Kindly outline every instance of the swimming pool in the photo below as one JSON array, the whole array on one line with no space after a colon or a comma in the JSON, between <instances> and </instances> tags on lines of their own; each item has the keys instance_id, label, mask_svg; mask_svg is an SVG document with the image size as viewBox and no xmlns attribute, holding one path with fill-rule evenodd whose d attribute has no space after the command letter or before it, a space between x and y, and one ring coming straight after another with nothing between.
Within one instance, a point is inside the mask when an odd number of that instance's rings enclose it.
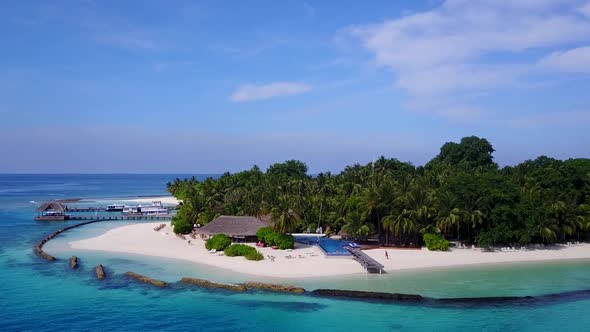
<instances>
[{"instance_id":1,"label":"swimming pool","mask_svg":"<svg viewBox=\"0 0 590 332\"><path fill-rule=\"evenodd\" d=\"M350 242L348 242L321 237L315 236L294 236L294 240L297 242L306 244L311 245L316 245L320 247L324 253L328 256L351 256L351 254L345 249L343 247L350 244Z\"/></svg>"}]
</instances>

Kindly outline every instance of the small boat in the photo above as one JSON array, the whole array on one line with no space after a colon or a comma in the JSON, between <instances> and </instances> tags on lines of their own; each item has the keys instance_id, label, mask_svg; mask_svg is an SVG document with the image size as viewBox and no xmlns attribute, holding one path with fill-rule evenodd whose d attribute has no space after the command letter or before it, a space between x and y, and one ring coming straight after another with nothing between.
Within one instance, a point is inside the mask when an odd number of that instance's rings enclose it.
<instances>
[{"instance_id":1,"label":"small boat","mask_svg":"<svg viewBox=\"0 0 590 332\"><path fill-rule=\"evenodd\" d=\"M107 212L122 212L126 206L122 204L110 204L112 205L108 205L106 209Z\"/></svg>"},{"instance_id":2,"label":"small boat","mask_svg":"<svg viewBox=\"0 0 590 332\"><path fill-rule=\"evenodd\" d=\"M168 214L169 210L162 205L161 201L155 201L150 205L146 206L142 205L132 206L125 206L123 210L122 209L123 214L128 215L153 215Z\"/></svg>"}]
</instances>

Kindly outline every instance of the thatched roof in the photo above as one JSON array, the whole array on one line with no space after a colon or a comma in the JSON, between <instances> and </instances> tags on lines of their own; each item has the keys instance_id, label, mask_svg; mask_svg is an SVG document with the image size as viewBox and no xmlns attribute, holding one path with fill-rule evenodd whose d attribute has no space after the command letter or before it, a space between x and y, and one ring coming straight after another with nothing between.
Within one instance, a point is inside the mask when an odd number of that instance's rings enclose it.
<instances>
[{"instance_id":1,"label":"thatched roof","mask_svg":"<svg viewBox=\"0 0 590 332\"><path fill-rule=\"evenodd\" d=\"M195 233L208 235L223 234L230 236L255 236L257 231L261 228L268 226L257 218L250 216L220 216L202 227L197 229Z\"/></svg>"},{"instance_id":2,"label":"thatched roof","mask_svg":"<svg viewBox=\"0 0 590 332\"><path fill-rule=\"evenodd\" d=\"M65 210L65 206L59 202L53 201L55 202L49 202L42 204L38 209L37 207L37 211L41 212L43 211L52 210L58 212L62 212Z\"/></svg>"}]
</instances>

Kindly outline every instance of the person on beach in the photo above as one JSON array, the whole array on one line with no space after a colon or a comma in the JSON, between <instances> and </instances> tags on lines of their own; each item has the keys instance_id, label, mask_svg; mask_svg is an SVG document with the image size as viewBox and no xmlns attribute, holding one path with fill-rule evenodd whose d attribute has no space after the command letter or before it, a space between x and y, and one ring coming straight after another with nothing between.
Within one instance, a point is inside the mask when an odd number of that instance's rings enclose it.
<instances>
[{"instance_id":1,"label":"person on beach","mask_svg":"<svg viewBox=\"0 0 590 332\"><path fill-rule=\"evenodd\" d=\"M386 259L390 260L389 259L388 252L386 251L385 250L385 255Z\"/></svg>"}]
</instances>

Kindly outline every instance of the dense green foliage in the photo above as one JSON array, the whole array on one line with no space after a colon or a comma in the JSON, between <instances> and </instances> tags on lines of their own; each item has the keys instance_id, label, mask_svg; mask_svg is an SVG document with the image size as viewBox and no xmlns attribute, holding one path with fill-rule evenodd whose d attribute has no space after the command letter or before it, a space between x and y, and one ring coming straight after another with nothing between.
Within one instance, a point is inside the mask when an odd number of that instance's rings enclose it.
<instances>
[{"instance_id":1,"label":"dense green foliage","mask_svg":"<svg viewBox=\"0 0 590 332\"><path fill-rule=\"evenodd\" d=\"M431 233L426 233L428 234L424 234L423 239L426 246L428 250L435 251L439 250L440 251L447 251L449 246L449 241L445 239L441 236L439 234Z\"/></svg>"},{"instance_id":2,"label":"dense green foliage","mask_svg":"<svg viewBox=\"0 0 590 332\"><path fill-rule=\"evenodd\" d=\"M283 233L275 231L270 227L265 227L258 230L256 234L258 238L258 240L263 242L270 246L275 246L281 249L290 249L294 248L294 237L288 234Z\"/></svg>"},{"instance_id":3,"label":"dense green foliage","mask_svg":"<svg viewBox=\"0 0 590 332\"><path fill-rule=\"evenodd\" d=\"M243 244L233 244L224 250L224 254L229 257L242 256L248 260L252 260L257 261L264 259L263 255L253 247Z\"/></svg>"},{"instance_id":4,"label":"dense green foliage","mask_svg":"<svg viewBox=\"0 0 590 332\"><path fill-rule=\"evenodd\" d=\"M206 249L210 250L214 249L218 251L221 251L227 248L231 244L231 240L227 235L223 234L216 234L206 241L205 245Z\"/></svg>"},{"instance_id":5,"label":"dense green foliage","mask_svg":"<svg viewBox=\"0 0 590 332\"><path fill-rule=\"evenodd\" d=\"M257 167L234 174L226 173L216 179L210 178L203 181L177 179L168 185L168 190L184 202L175 221L205 224L220 214L237 215L270 216L275 230L282 233L317 229L319 225L336 233L343 232L359 240L373 240L396 245L419 244L423 241L422 234L439 232L443 237L484 246L511 244L548 243L563 242L587 238L590 227L590 159L558 160L543 156L512 166L500 168L493 161L493 147L487 140L476 137L465 137L458 143L445 143L439 154L425 165L417 167L412 164L382 157L368 164L347 166L340 174L322 173L313 176L307 175L307 167L302 162L290 161L271 165L265 173Z\"/></svg>"},{"instance_id":6,"label":"dense green foliage","mask_svg":"<svg viewBox=\"0 0 590 332\"><path fill-rule=\"evenodd\" d=\"M187 234L191 232L193 228L192 224L186 219L182 218L175 218L172 223L174 233L179 234Z\"/></svg>"}]
</instances>

